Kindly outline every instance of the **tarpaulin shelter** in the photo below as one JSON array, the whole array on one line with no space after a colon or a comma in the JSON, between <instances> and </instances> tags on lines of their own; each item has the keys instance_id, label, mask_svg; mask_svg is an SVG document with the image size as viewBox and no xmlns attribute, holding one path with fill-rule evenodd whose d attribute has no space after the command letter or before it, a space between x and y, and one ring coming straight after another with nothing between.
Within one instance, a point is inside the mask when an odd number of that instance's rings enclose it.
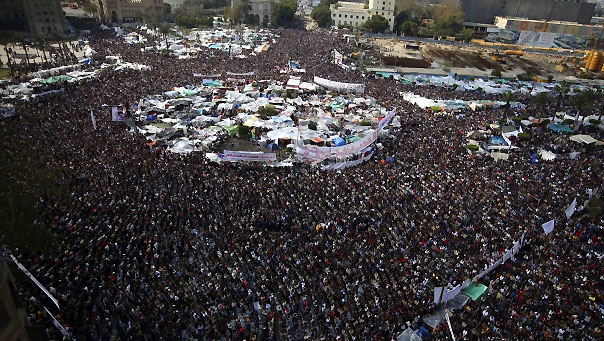
<instances>
[{"instance_id":1,"label":"tarpaulin shelter","mask_svg":"<svg viewBox=\"0 0 604 341\"><path fill-rule=\"evenodd\" d=\"M272 143L268 145L267 148L272 151L280 149L279 148L279 147L276 143Z\"/></svg>"},{"instance_id":2,"label":"tarpaulin shelter","mask_svg":"<svg viewBox=\"0 0 604 341\"><path fill-rule=\"evenodd\" d=\"M338 147L341 146L346 145L346 141L342 138L340 137L338 137L333 140L334 145Z\"/></svg>"},{"instance_id":3,"label":"tarpaulin shelter","mask_svg":"<svg viewBox=\"0 0 604 341\"><path fill-rule=\"evenodd\" d=\"M548 128L553 131L556 132L566 133L570 133L573 131L569 125L563 125L552 123L553 124L549 124Z\"/></svg>"},{"instance_id":4,"label":"tarpaulin shelter","mask_svg":"<svg viewBox=\"0 0 604 341\"><path fill-rule=\"evenodd\" d=\"M483 297L486 292L488 288L484 285L480 284L476 285L476 284L472 283L469 287L464 290L462 292L473 300L476 301Z\"/></svg>"}]
</instances>

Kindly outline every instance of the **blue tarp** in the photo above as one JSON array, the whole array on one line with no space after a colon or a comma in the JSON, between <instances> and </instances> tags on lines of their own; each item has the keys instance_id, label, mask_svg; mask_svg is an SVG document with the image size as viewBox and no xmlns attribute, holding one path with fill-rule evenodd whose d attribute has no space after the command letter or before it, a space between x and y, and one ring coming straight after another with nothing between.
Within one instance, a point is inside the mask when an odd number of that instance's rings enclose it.
<instances>
[{"instance_id":1,"label":"blue tarp","mask_svg":"<svg viewBox=\"0 0 604 341\"><path fill-rule=\"evenodd\" d=\"M272 143L268 145L267 148L272 151L279 149L279 146L277 145L278 144Z\"/></svg>"},{"instance_id":2,"label":"blue tarp","mask_svg":"<svg viewBox=\"0 0 604 341\"><path fill-rule=\"evenodd\" d=\"M549 129L555 132L571 133L573 130L567 125L562 125L551 123L553 124L549 124Z\"/></svg>"},{"instance_id":3,"label":"blue tarp","mask_svg":"<svg viewBox=\"0 0 604 341\"><path fill-rule=\"evenodd\" d=\"M340 146L346 145L346 141L343 138L339 137L333 140L334 145L339 147Z\"/></svg>"},{"instance_id":4,"label":"blue tarp","mask_svg":"<svg viewBox=\"0 0 604 341\"><path fill-rule=\"evenodd\" d=\"M395 158L393 157L388 157L387 159L386 157L386 162L390 163L394 163L395 162Z\"/></svg>"},{"instance_id":5,"label":"blue tarp","mask_svg":"<svg viewBox=\"0 0 604 341\"><path fill-rule=\"evenodd\" d=\"M298 63L294 61L290 61L290 67L293 69L298 69L300 68Z\"/></svg>"},{"instance_id":6,"label":"blue tarp","mask_svg":"<svg viewBox=\"0 0 604 341\"><path fill-rule=\"evenodd\" d=\"M492 144L507 145L507 144L503 138L502 136L492 136L491 143Z\"/></svg>"}]
</instances>

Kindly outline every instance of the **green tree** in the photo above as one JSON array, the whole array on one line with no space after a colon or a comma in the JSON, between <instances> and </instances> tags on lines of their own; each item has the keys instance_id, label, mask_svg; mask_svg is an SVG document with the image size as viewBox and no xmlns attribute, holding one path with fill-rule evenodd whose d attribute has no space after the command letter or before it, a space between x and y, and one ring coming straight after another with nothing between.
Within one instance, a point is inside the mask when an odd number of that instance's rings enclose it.
<instances>
[{"instance_id":1,"label":"green tree","mask_svg":"<svg viewBox=\"0 0 604 341\"><path fill-rule=\"evenodd\" d=\"M164 14L166 17L170 17L172 13L172 6L170 4L166 3L163 4L164 8Z\"/></svg>"},{"instance_id":2,"label":"green tree","mask_svg":"<svg viewBox=\"0 0 604 341\"><path fill-rule=\"evenodd\" d=\"M295 16L295 13L297 9L297 4L296 0L285 0L276 5L273 12L271 20L271 24L275 27L281 27L289 25L293 20Z\"/></svg>"},{"instance_id":3,"label":"green tree","mask_svg":"<svg viewBox=\"0 0 604 341\"><path fill-rule=\"evenodd\" d=\"M399 28L399 33L403 34L407 36L416 36L418 32L418 28L419 28L418 24L413 21L406 21L400 25Z\"/></svg>"},{"instance_id":4,"label":"green tree","mask_svg":"<svg viewBox=\"0 0 604 341\"><path fill-rule=\"evenodd\" d=\"M317 24L320 27L326 28L331 26L332 21L331 16L331 12L328 1L323 2L323 0L319 5L314 8L311 13L311 17Z\"/></svg>"},{"instance_id":5,"label":"green tree","mask_svg":"<svg viewBox=\"0 0 604 341\"><path fill-rule=\"evenodd\" d=\"M511 106L511 102L515 101L515 94L509 91L503 95L503 99L505 102L504 109L503 114L504 112L503 120L501 126L505 125L507 122L507 118L509 114Z\"/></svg>"},{"instance_id":6,"label":"green tree","mask_svg":"<svg viewBox=\"0 0 604 341\"><path fill-rule=\"evenodd\" d=\"M160 32L164 38L166 46L166 48L168 48L168 44L167 37L168 36L170 32L170 28L168 25L164 24L160 24L158 27Z\"/></svg>"},{"instance_id":7,"label":"green tree","mask_svg":"<svg viewBox=\"0 0 604 341\"><path fill-rule=\"evenodd\" d=\"M500 78L502 77L502 73L500 68L499 67L492 69L491 75L494 77Z\"/></svg>"},{"instance_id":8,"label":"green tree","mask_svg":"<svg viewBox=\"0 0 604 341\"><path fill-rule=\"evenodd\" d=\"M370 19L365 22L363 26L364 29L373 33L383 33L389 28L389 24L388 22L383 16L379 15L373 15Z\"/></svg>"},{"instance_id":9,"label":"green tree","mask_svg":"<svg viewBox=\"0 0 604 341\"><path fill-rule=\"evenodd\" d=\"M474 37L474 33L475 33L473 29L464 29L459 33L459 37L462 41L467 42L468 42Z\"/></svg>"},{"instance_id":10,"label":"green tree","mask_svg":"<svg viewBox=\"0 0 604 341\"><path fill-rule=\"evenodd\" d=\"M563 97L570 92L570 85L567 81L563 81L559 84L558 84L554 87L554 91L557 95L556 109L556 113L559 110Z\"/></svg>"},{"instance_id":11,"label":"green tree","mask_svg":"<svg viewBox=\"0 0 604 341\"><path fill-rule=\"evenodd\" d=\"M546 112L546 109L547 105L553 101L553 99L548 92L541 92L535 96L533 100L537 104L541 107L540 115L538 116L542 117Z\"/></svg>"}]
</instances>

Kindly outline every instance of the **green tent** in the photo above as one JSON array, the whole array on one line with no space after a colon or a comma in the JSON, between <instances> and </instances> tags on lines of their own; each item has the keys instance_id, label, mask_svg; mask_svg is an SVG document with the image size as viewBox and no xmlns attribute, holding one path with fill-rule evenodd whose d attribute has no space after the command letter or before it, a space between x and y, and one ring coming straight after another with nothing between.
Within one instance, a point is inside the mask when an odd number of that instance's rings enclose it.
<instances>
[{"instance_id":1,"label":"green tent","mask_svg":"<svg viewBox=\"0 0 604 341\"><path fill-rule=\"evenodd\" d=\"M183 94L187 96L192 96L197 95L197 91L193 90L191 90L187 89L183 91Z\"/></svg>"},{"instance_id":2,"label":"green tent","mask_svg":"<svg viewBox=\"0 0 604 341\"><path fill-rule=\"evenodd\" d=\"M483 297L486 292L488 288L484 285L480 284L476 285L473 282L470 286L463 291L464 294L476 301Z\"/></svg>"},{"instance_id":3,"label":"green tent","mask_svg":"<svg viewBox=\"0 0 604 341\"><path fill-rule=\"evenodd\" d=\"M431 106L430 108L433 112L437 113L442 111L442 108L438 106Z\"/></svg>"},{"instance_id":4,"label":"green tent","mask_svg":"<svg viewBox=\"0 0 604 341\"><path fill-rule=\"evenodd\" d=\"M238 126L236 125L231 125L233 126L228 126L223 128L229 132L229 135L235 135L238 131Z\"/></svg>"},{"instance_id":5,"label":"green tent","mask_svg":"<svg viewBox=\"0 0 604 341\"><path fill-rule=\"evenodd\" d=\"M360 140L362 139L358 136L354 136L350 138L349 138L347 142L350 143L352 143Z\"/></svg>"}]
</instances>

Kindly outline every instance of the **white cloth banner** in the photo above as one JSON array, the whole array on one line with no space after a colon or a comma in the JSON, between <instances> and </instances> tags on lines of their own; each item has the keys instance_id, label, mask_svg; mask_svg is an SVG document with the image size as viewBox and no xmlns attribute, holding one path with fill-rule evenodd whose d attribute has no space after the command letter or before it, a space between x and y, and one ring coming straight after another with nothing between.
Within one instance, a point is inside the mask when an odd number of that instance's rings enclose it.
<instances>
[{"instance_id":1,"label":"white cloth banner","mask_svg":"<svg viewBox=\"0 0 604 341\"><path fill-rule=\"evenodd\" d=\"M298 146L298 153L302 156L320 160L333 156L340 158L346 157L352 154L360 152L377 140L377 131L370 131L365 137L351 144L338 147L320 147L309 145L304 145Z\"/></svg>"},{"instance_id":2,"label":"white cloth banner","mask_svg":"<svg viewBox=\"0 0 604 341\"><path fill-rule=\"evenodd\" d=\"M371 131L364 137L362 139L350 144L338 147L320 147L309 145L303 145L297 146L297 151L298 155L307 158L320 161L332 156L339 158L344 158L352 154L359 153L377 140L377 131Z\"/></svg>"},{"instance_id":3,"label":"white cloth banner","mask_svg":"<svg viewBox=\"0 0 604 341\"><path fill-rule=\"evenodd\" d=\"M53 323L58 330L65 336L69 337L71 336L69 332L63 327L49 310L45 307L44 308L45 310L49 316L51 316Z\"/></svg>"},{"instance_id":4,"label":"white cloth banner","mask_svg":"<svg viewBox=\"0 0 604 341\"><path fill-rule=\"evenodd\" d=\"M217 78L221 78L223 76L220 74L213 74L205 75L207 74L194 73L193 76L196 77L207 79Z\"/></svg>"},{"instance_id":5,"label":"white cloth banner","mask_svg":"<svg viewBox=\"0 0 604 341\"><path fill-rule=\"evenodd\" d=\"M90 113L92 124L95 131L97 128L96 124L96 120L92 110L90 110Z\"/></svg>"},{"instance_id":6,"label":"white cloth banner","mask_svg":"<svg viewBox=\"0 0 604 341\"><path fill-rule=\"evenodd\" d=\"M366 156L363 157L356 160L343 162L335 163L327 165L321 166L321 169L326 171L335 170L341 170L350 167L358 165L367 161L372 157L374 152L372 152Z\"/></svg>"},{"instance_id":7,"label":"white cloth banner","mask_svg":"<svg viewBox=\"0 0 604 341\"><path fill-rule=\"evenodd\" d=\"M118 107L113 107L111 108L112 112L112 121L124 121L125 119L124 112L123 114L123 109Z\"/></svg>"},{"instance_id":8,"label":"white cloth banner","mask_svg":"<svg viewBox=\"0 0 604 341\"><path fill-rule=\"evenodd\" d=\"M504 255L502 261L504 263L511 258L512 258L513 255L512 250L507 250L507 251Z\"/></svg>"},{"instance_id":9,"label":"white cloth banner","mask_svg":"<svg viewBox=\"0 0 604 341\"><path fill-rule=\"evenodd\" d=\"M571 217L574 213L576 209L576 197L571 204L568 207L565 211L565 212L567 219Z\"/></svg>"},{"instance_id":10,"label":"white cloth banner","mask_svg":"<svg viewBox=\"0 0 604 341\"><path fill-rule=\"evenodd\" d=\"M448 301L454 298L462 289L461 285L457 285L457 286L452 289L453 290L446 289L446 291L444 295L443 296L442 301L443 303Z\"/></svg>"},{"instance_id":11,"label":"white cloth banner","mask_svg":"<svg viewBox=\"0 0 604 341\"><path fill-rule=\"evenodd\" d=\"M337 64L342 64L343 62L343 55L339 52L336 50L334 50L334 63Z\"/></svg>"},{"instance_id":12,"label":"white cloth banner","mask_svg":"<svg viewBox=\"0 0 604 341\"><path fill-rule=\"evenodd\" d=\"M365 88L365 84L346 83L333 81L315 76L313 81L317 84L330 90L340 91L347 92L353 92L361 94L364 93Z\"/></svg>"},{"instance_id":13,"label":"white cloth banner","mask_svg":"<svg viewBox=\"0 0 604 341\"><path fill-rule=\"evenodd\" d=\"M226 72L227 75L234 76L253 76L254 74L253 70L252 72L244 73L238 73Z\"/></svg>"},{"instance_id":14,"label":"white cloth banner","mask_svg":"<svg viewBox=\"0 0 604 341\"><path fill-rule=\"evenodd\" d=\"M378 127L378 131L380 131L389 124L389 123L396 114L396 108L391 111L379 122Z\"/></svg>"},{"instance_id":15,"label":"white cloth banner","mask_svg":"<svg viewBox=\"0 0 604 341\"><path fill-rule=\"evenodd\" d=\"M512 250L514 255L517 254L521 246L520 241L516 241L514 245Z\"/></svg>"},{"instance_id":16,"label":"white cloth banner","mask_svg":"<svg viewBox=\"0 0 604 341\"><path fill-rule=\"evenodd\" d=\"M51 300L56 306L60 309L58 302L54 296L32 275L13 255L9 255L12 261L16 264L18 268L36 284Z\"/></svg>"},{"instance_id":17,"label":"white cloth banner","mask_svg":"<svg viewBox=\"0 0 604 341\"><path fill-rule=\"evenodd\" d=\"M276 153L264 153L244 152L224 150L223 154L219 156L222 160L229 161L256 161L261 162L272 161L276 161Z\"/></svg>"},{"instance_id":18,"label":"white cloth banner","mask_svg":"<svg viewBox=\"0 0 604 341\"><path fill-rule=\"evenodd\" d=\"M443 289L443 287L435 287L434 290L434 304L438 304L440 301Z\"/></svg>"},{"instance_id":19,"label":"white cloth banner","mask_svg":"<svg viewBox=\"0 0 604 341\"><path fill-rule=\"evenodd\" d=\"M552 232L554 228L554 220L550 220L552 221L547 222L542 225L542 229L543 228L546 235Z\"/></svg>"}]
</instances>

